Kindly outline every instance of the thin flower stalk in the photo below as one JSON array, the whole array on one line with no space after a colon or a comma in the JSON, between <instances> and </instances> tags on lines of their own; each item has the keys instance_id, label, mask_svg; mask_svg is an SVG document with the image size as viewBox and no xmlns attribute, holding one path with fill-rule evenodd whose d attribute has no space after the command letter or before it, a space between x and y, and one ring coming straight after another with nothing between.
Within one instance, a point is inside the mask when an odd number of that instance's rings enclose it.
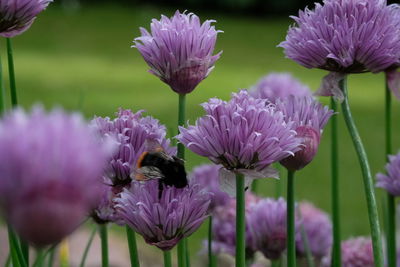
<instances>
[{"instance_id":1,"label":"thin flower stalk","mask_svg":"<svg viewBox=\"0 0 400 267\"><path fill-rule=\"evenodd\" d=\"M246 263L245 250L246 246L245 241L245 198L244 175L237 172L236 177L236 267L244 267Z\"/></svg>"},{"instance_id":2,"label":"thin flower stalk","mask_svg":"<svg viewBox=\"0 0 400 267\"><path fill-rule=\"evenodd\" d=\"M167 250L165 251L163 251L164 261L164 267L172 267L171 256L171 251Z\"/></svg>"},{"instance_id":3,"label":"thin flower stalk","mask_svg":"<svg viewBox=\"0 0 400 267\"><path fill-rule=\"evenodd\" d=\"M295 233L296 235L295 226L295 201L294 197L295 193L294 176L295 171L288 170L287 191L287 267L296 267L296 252Z\"/></svg>"},{"instance_id":4,"label":"thin flower stalk","mask_svg":"<svg viewBox=\"0 0 400 267\"><path fill-rule=\"evenodd\" d=\"M97 229L98 228L94 227L91 233L87 244L84 250L81 261L79 266L82 267L86 266L85 265L88 253L92 244L92 242L97 231Z\"/></svg>"},{"instance_id":5,"label":"thin flower stalk","mask_svg":"<svg viewBox=\"0 0 400 267\"><path fill-rule=\"evenodd\" d=\"M136 237L135 233L130 227L126 226L126 231L128 242L130 257L131 267L138 267L140 266L137 248Z\"/></svg>"},{"instance_id":6,"label":"thin flower stalk","mask_svg":"<svg viewBox=\"0 0 400 267\"><path fill-rule=\"evenodd\" d=\"M366 197L367 203L369 220L375 265L377 267L382 267L384 266L382 245L380 239L381 237L381 233L379 221L376 201L374 191L373 182L369 165L366 153L359 134L353 119L352 116L349 104L347 88L345 80L342 84L344 86L341 88L344 98L344 100L341 105L342 106L342 110L347 127L352 139L354 147L355 147L359 161L361 167L364 185L364 189Z\"/></svg>"},{"instance_id":7,"label":"thin flower stalk","mask_svg":"<svg viewBox=\"0 0 400 267\"><path fill-rule=\"evenodd\" d=\"M104 225L99 225L99 232L101 241L101 245L102 263L102 267L107 267L109 266L108 243L108 237L107 224L102 224Z\"/></svg>"},{"instance_id":8,"label":"thin flower stalk","mask_svg":"<svg viewBox=\"0 0 400 267\"><path fill-rule=\"evenodd\" d=\"M8 63L9 75L10 87L11 101L12 107L14 107L18 105L17 95L16 82L14 66L13 51L12 42L11 38L7 38L7 49Z\"/></svg>"}]
</instances>

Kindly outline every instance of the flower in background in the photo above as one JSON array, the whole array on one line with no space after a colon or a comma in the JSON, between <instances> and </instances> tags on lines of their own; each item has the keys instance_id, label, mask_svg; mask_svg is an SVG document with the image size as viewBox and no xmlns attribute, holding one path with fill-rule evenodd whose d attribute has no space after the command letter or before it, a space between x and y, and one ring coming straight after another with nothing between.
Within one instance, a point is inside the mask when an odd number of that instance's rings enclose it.
<instances>
[{"instance_id":1,"label":"flower in background","mask_svg":"<svg viewBox=\"0 0 400 267\"><path fill-rule=\"evenodd\" d=\"M288 73L270 73L259 80L257 84L250 89L250 93L253 97L258 98L267 99L273 103L279 98L281 99L285 98L289 96L296 96L300 97L305 96L312 96L312 93L308 86L305 85Z\"/></svg>"},{"instance_id":2,"label":"flower in background","mask_svg":"<svg viewBox=\"0 0 400 267\"><path fill-rule=\"evenodd\" d=\"M129 110L120 109L117 114L117 117L111 120L109 117L95 117L92 121L91 125L101 133L104 137L111 136L115 137L119 143L119 148L110 162L110 167L107 177L111 182L111 186L122 186L129 185L131 181L131 175L133 172L137 162L142 153L146 151L146 141L157 141L167 154L172 155L176 154L176 149L170 147L170 140L165 138L166 136L166 130L165 126L160 124L159 121L150 116L142 117L143 110L135 113Z\"/></svg>"},{"instance_id":3,"label":"flower in background","mask_svg":"<svg viewBox=\"0 0 400 267\"><path fill-rule=\"evenodd\" d=\"M300 226L301 234L296 236L296 244L297 256L306 257L305 238L306 237L310 251L316 260L319 261L324 257L329 254L332 243L332 224L328 215L328 214L317 208L312 204L308 202L303 202L298 205L299 211ZM305 235L303 237L303 230Z\"/></svg>"},{"instance_id":4,"label":"flower in background","mask_svg":"<svg viewBox=\"0 0 400 267\"><path fill-rule=\"evenodd\" d=\"M0 184L0 203L7 220L22 238L39 247L57 243L80 225L98 199L101 192L101 177L108 161L112 154L114 146L113 142L100 142L100 136L87 126L86 122L78 114L68 115L60 110L55 110L47 114L40 108L35 108L30 115L19 109L7 115L0 121L0 171L1 175Z\"/></svg>"},{"instance_id":5,"label":"flower in background","mask_svg":"<svg viewBox=\"0 0 400 267\"><path fill-rule=\"evenodd\" d=\"M335 113L326 106L324 106L310 96L306 97L298 97L290 96L282 100L278 99L275 107L285 115L285 119L289 122L293 122L295 130L299 139L301 139L302 146L301 150L280 161L288 170L299 170L303 168L312 161L318 150L321 134L330 117Z\"/></svg>"},{"instance_id":6,"label":"flower in background","mask_svg":"<svg viewBox=\"0 0 400 267\"><path fill-rule=\"evenodd\" d=\"M398 155L389 155L389 163L386 164L386 170L387 174L379 173L376 176L376 186L384 189L388 191L391 195L396 196L400 196L400 153L396 154Z\"/></svg>"},{"instance_id":7,"label":"flower in background","mask_svg":"<svg viewBox=\"0 0 400 267\"><path fill-rule=\"evenodd\" d=\"M179 141L196 154L207 157L216 164L221 164L224 168L220 168L220 182L223 190L229 191L232 195L235 191L233 187L235 173L241 173L254 178L273 177L278 175L270 165L291 155L300 150L301 140L296 137L292 122L286 122L283 112L275 110L275 106L266 104L266 100L253 98L243 89L238 93L232 94L232 99L228 102L215 98L210 99L208 103L202 104L207 114L197 120L194 126L190 125L186 128L179 127L180 133L177 137Z\"/></svg>"},{"instance_id":8,"label":"flower in background","mask_svg":"<svg viewBox=\"0 0 400 267\"><path fill-rule=\"evenodd\" d=\"M352 73L371 72L375 73L383 71L389 67L399 63L400 57L400 21L398 14L399 7L396 3L388 6L386 0L324 0L322 5L316 2L314 10L300 11L298 17L292 17L297 24L289 29L286 40L279 45L284 48L287 57L308 68L321 68L335 73L325 76L320 93L322 95L332 95L342 100L343 96L337 84L345 74Z\"/></svg>"},{"instance_id":9,"label":"flower in background","mask_svg":"<svg viewBox=\"0 0 400 267\"><path fill-rule=\"evenodd\" d=\"M165 187L162 192L161 196L159 196L159 189L157 181L151 180L144 183L132 182L130 189L125 188L123 192L115 199L118 216L130 227L136 232L142 235L144 239L148 244L156 246L163 250L171 250L181 239L189 236L197 230L208 215L208 210L211 199L211 193L207 192L199 185L193 185L183 188L169 187Z\"/></svg>"},{"instance_id":10,"label":"flower in background","mask_svg":"<svg viewBox=\"0 0 400 267\"><path fill-rule=\"evenodd\" d=\"M236 199L231 198L228 203L222 206L216 207L214 211L212 225L213 236L212 245L212 249L215 254L219 254L224 253L234 256L235 255L236 239ZM246 258L252 258L256 250L253 245L253 236L251 232L249 227L248 218L257 202L261 199L247 191L245 195L246 231L245 237L246 243Z\"/></svg>"},{"instance_id":11,"label":"flower in background","mask_svg":"<svg viewBox=\"0 0 400 267\"><path fill-rule=\"evenodd\" d=\"M252 211L249 215L248 224L253 240L254 248L262 252L265 257L272 260L279 259L282 253L286 248L287 233L286 228L286 202L282 197L277 200L269 198L262 200L255 204Z\"/></svg>"},{"instance_id":12,"label":"flower in background","mask_svg":"<svg viewBox=\"0 0 400 267\"><path fill-rule=\"evenodd\" d=\"M135 38L133 47L137 48L147 63L150 67L150 72L159 78L171 87L171 89L179 94L187 94L194 90L199 83L208 76L214 67L215 62L219 59L221 52L215 55L212 55L215 46L217 34L222 31L217 31L212 24L215 20L208 20L201 24L199 17L192 13L181 13L177 10L173 17L162 16L160 20L153 19L151 25L151 34L145 28L140 28L142 36Z\"/></svg>"},{"instance_id":13,"label":"flower in background","mask_svg":"<svg viewBox=\"0 0 400 267\"><path fill-rule=\"evenodd\" d=\"M0 24L0 36L9 38L21 34L27 30L31 26L35 19L37 15L45 9L52 0L4 0L0 2L0 15L1 19Z\"/></svg>"},{"instance_id":14,"label":"flower in background","mask_svg":"<svg viewBox=\"0 0 400 267\"><path fill-rule=\"evenodd\" d=\"M213 194L211 198L210 210L214 210L216 207L225 205L231 200L228 194L220 190L219 181L218 183L219 170L221 166L213 164L204 164L198 166L194 168L190 176L190 184L198 184L202 185L205 189Z\"/></svg>"}]
</instances>

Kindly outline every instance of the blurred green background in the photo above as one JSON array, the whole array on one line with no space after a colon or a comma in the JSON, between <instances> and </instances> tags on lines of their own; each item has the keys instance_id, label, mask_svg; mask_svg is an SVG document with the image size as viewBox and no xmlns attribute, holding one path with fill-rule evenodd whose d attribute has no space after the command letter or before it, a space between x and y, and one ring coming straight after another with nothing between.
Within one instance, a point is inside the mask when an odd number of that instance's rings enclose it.
<instances>
[{"instance_id":1,"label":"blurred green background","mask_svg":"<svg viewBox=\"0 0 400 267\"><path fill-rule=\"evenodd\" d=\"M177 95L154 76L147 72L148 68L136 49L131 48L133 38L139 36L139 26L149 27L151 18L159 18L160 14L173 15L174 9L166 7L107 4L87 5L77 9L66 9L59 5L52 5L40 15L30 30L13 39L19 99L21 105L27 108L36 103L43 103L47 108L61 106L69 110L79 110L89 119L95 116L113 116L119 107L135 110L146 109L148 115L156 117L170 129L174 129L177 121ZM216 28L224 31L218 38L216 51L224 51L214 70L187 98L187 119L192 123L204 113L199 105L212 97L229 98L231 92L251 86L261 77L271 71L290 72L313 89L317 89L326 72L306 69L285 58L282 49L275 47L284 39L291 20L285 16L264 16L255 18L249 15L242 16L210 11L190 9L204 19L217 19ZM367 150L373 174L383 170L385 160L384 149L384 75L362 74L349 77L350 100L355 119ZM368 234L368 221L361 174L357 159L341 115L339 113L340 131L340 167L341 211L343 238ZM312 163L296 176L296 193L299 200L307 199L329 212L330 208L330 130L329 125L324 133L318 155ZM399 104L394 98L393 118L394 126L394 151L398 150L400 129L398 124ZM275 180L265 180L261 183L263 196L274 196ZM205 235L205 226L190 239L193 247L192 254L201 247L201 240ZM187 152L187 164L189 169L208 160ZM7 77L5 41L1 40L2 62ZM383 195L379 191L377 197L382 206ZM323 102L327 103L328 99L324 98ZM5 83L8 90L8 79Z\"/></svg>"}]
</instances>

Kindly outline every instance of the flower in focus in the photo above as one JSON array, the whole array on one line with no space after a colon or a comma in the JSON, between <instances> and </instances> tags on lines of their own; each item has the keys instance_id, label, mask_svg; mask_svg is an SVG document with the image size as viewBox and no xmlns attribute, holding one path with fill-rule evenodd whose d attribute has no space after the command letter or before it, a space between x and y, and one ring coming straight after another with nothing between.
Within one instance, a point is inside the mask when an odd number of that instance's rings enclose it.
<instances>
[{"instance_id":1,"label":"flower in focus","mask_svg":"<svg viewBox=\"0 0 400 267\"><path fill-rule=\"evenodd\" d=\"M279 98L282 99L292 95L300 97L305 96L312 96L311 90L305 85L288 73L270 73L259 80L257 84L251 88L250 93L253 97L258 98L267 99L273 103Z\"/></svg>"},{"instance_id":2,"label":"flower in focus","mask_svg":"<svg viewBox=\"0 0 400 267\"><path fill-rule=\"evenodd\" d=\"M27 30L31 26L35 19L37 15L45 9L52 0L4 0L0 2L0 14L1 18L0 25L0 36L9 38L21 34Z\"/></svg>"},{"instance_id":3,"label":"flower in focus","mask_svg":"<svg viewBox=\"0 0 400 267\"><path fill-rule=\"evenodd\" d=\"M391 195L396 196L400 196L400 153L396 154L398 155L389 155L389 163L386 164L386 170L387 174L379 173L376 176L376 186L384 189L388 191Z\"/></svg>"},{"instance_id":4,"label":"flower in focus","mask_svg":"<svg viewBox=\"0 0 400 267\"><path fill-rule=\"evenodd\" d=\"M399 63L400 57L400 33L399 4L387 5L386 0L324 0L322 5L316 2L314 10L307 9L299 12L298 17L293 17L297 25L290 28L285 41L279 45L284 48L287 57L308 68L319 68L342 74L352 73L371 72L375 73L383 71L391 66ZM335 87L329 89L327 84L323 85L320 95L333 95L342 99L337 83L344 76L335 74L326 77L325 82L334 81Z\"/></svg>"},{"instance_id":5,"label":"flower in focus","mask_svg":"<svg viewBox=\"0 0 400 267\"><path fill-rule=\"evenodd\" d=\"M165 187L159 197L159 192L158 181L151 180L144 183L132 182L130 189L125 188L123 192L115 199L118 216L130 227L136 232L142 235L144 239L148 244L156 246L163 250L171 250L181 239L189 236L197 230L208 215L208 210L211 199L211 194L203 189L200 185L191 185L184 188L169 187Z\"/></svg>"},{"instance_id":6,"label":"flower in focus","mask_svg":"<svg viewBox=\"0 0 400 267\"><path fill-rule=\"evenodd\" d=\"M300 150L300 139L296 138L292 122L286 122L283 113L275 109L275 106L266 104L266 100L253 98L243 89L238 93L232 94L232 99L228 102L215 98L210 99L208 103L202 104L207 114L197 120L194 126L190 125L186 128L180 127L180 133L177 137L179 141L196 154L207 157L216 164L220 164L225 168L221 168L220 181L234 181L233 177L237 171L249 177L259 178L276 176L269 166L274 162L281 160Z\"/></svg>"},{"instance_id":7,"label":"flower in focus","mask_svg":"<svg viewBox=\"0 0 400 267\"><path fill-rule=\"evenodd\" d=\"M332 243L332 224L329 218L328 214L317 208L309 202L303 202L299 204L300 226L302 231L304 230L305 237L307 238L309 249L312 254L317 260L321 260L321 259L329 254ZM306 256L305 242L304 238L303 233L296 236L296 243L297 255L302 257Z\"/></svg>"},{"instance_id":8,"label":"flower in focus","mask_svg":"<svg viewBox=\"0 0 400 267\"><path fill-rule=\"evenodd\" d=\"M7 115L0 121L0 171L1 175L0 184L0 204L8 221L22 238L39 247L57 243L81 224L90 210L97 201L101 191L101 177L113 150L112 142L101 142L98 134L88 127L85 121L78 115L68 115L59 109L47 114L40 108L35 108L30 115L19 109Z\"/></svg>"},{"instance_id":9,"label":"flower in focus","mask_svg":"<svg viewBox=\"0 0 400 267\"><path fill-rule=\"evenodd\" d=\"M145 117L141 115L143 111L133 113L129 110L120 109L115 119L97 117L92 120L92 126L100 132L104 137L111 136L115 137L119 143L119 148L110 162L109 172L107 176L111 182L111 186L122 186L129 185L131 181L131 175L133 172L137 162L142 153L146 151L146 141L155 141L161 145L161 146L167 154L172 155L176 153L175 149L169 146L170 140L165 138L166 136L166 131L165 126L160 124L159 121L149 116Z\"/></svg>"},{"instance_id":10,"label":"flower in focus","mask_svg":"<svg viewBox=\"0 0 400 267\"><path fill-rule=\"evenodd\" d=\"M286 242L287 238L286 229L286 202L282 197L277 200L268 198L260 201L254 206L252 211L249 215L248 222L248 226L252 234L255 249L256 249L262 252L266 258L273 260L279 259L282 253L286 248Z\"/></svg>"},{"instance_id":11,"label":"flower in focus","mask_svg":"<svg viewBox=\"0 0 400 267\"><path fill-rule=\"evenodd\" d=\"M212 249L214 253L218 254L225 253L233 256L235 255L236 241L236 199L231 198L229 202L225 205L216 207L214 211L212 225L213 236L212 245ZM246 192L245 197L245 205L246 231L245 235L246 253L246 258L252 258L256 250L253 245L253 236L250 230L249 221L248 217L252 212L253 208L260 199L254 195L249 192Z\"/></svg>"},{"instance_id":12,"label":"flower in focus","mask_svg":"<svg viewBox=\"0 0 400 267\"><path fill-rule=\"evenodd\" d=\"M193 184L201 184L205 189L213 194L211 199L210 210L214 210L216 207L225 205L231 200L228 194L220 190L219 185L218 179L220 166L213 164L204 164L198 166L194 168L191 174L190 183Z\"/></svg>"},{"instance_id":13,"label":"flower in focus","mask_svg":"<svg viewBox=\"0 0 400 267\"><path fill-rule=\"evenodd\" d=\"M329 119L334 113L328 107L321 104L312 97L297 97L291 96L282 100L278 99L276 103L277 110L281 111L285 115L288 122L292 121L297 134L296 136L301 140L302 146L301 150L290 156L280 161L288 170L299 170L303 168L312 161L318 150L318 148L322 131Z\"/></svg>"},{"instance_id":14,"label":"flower in focus","mask_svg":"<svg viewBox=\"0 0 400 267\"><path fill-rule=\"evenodd\" d=\"M215 62L219 59L221 52L215 55L212 55L215 46L217 34L222 31L217 31L212 24L215 20L208 20L201 24L199 17L192 13L187 14L177 11L172 18L162 16L160 20L153 19L151 25L151 34L145 28L140 28L142 36L135 38L133 47L137 48L147 63L150 67L150 72L159 78L171 87L171 89L179 94L187 94L194 90L199 83L208 76L214 67Z\"/></svg>"}]
</instances>

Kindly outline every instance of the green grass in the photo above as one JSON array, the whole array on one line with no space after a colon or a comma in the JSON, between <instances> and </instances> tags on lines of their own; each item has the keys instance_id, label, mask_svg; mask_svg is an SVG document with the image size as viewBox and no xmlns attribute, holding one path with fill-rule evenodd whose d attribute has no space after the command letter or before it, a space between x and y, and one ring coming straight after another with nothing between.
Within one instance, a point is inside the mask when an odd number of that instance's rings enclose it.
<instances>
[{"instance_id":1,"label":"green grass","mask_svg":"<svg viewBox=\"0 0 400 267\"><path fill-rule=\"evenodd\" d=\"M87 7L75 12L67 12L56 6L52 6L40 16L29 31L14 39L14 49L18 91L21 105L29 107L36 103L43 103L46 107L61 106L69 110L80 109L88 119L95 115L110 116L120 107L129 108L134 110L143 109L169 127L175 127L177 114L177 95L155 77L147 72L148 68L137 51L129 47L133 38L139 36L139 26L147 27L153 17L159 18L161 13L171 15L174 11L153 7L122 7L108 5ZM241 88L246 88L253 84L263 75L271 71L289 71L314 90L318 88L321 79L326 72L306 69L285 58L281 49L275 46L284 39L290 21L285 18L258 19L233 17L217 14L201 14L202 19L211 18L218 20L216 27L224 31L219 37L216 51L224 51L214 70L208 78L201 83L195 91L188 96L188 118L192 123L203 113L199 103L216 96L228 100L230 93ZM350 99L356 120L367 150L373 173L383 170L384 161L384 95L382 75L363 74L350 77L349 82ZM341 116L340 123L340 167L342 223L343 237L368 234L368 222L361 175L356 156ZM310 200L323 209L330 211L329 127L324 134L318 155L310 165L296 175L297 198ZM206 236L205 228L191 238L194 248L192 256L200 246L200 239ZM188 152L188 169L207 160ZM264 180L262 184L264 195L273 195L274 180ZM393 118L397 118L400 111L398 102L395 98ZM5 66L5 42L1 41L0 46L2 52L3 66ZM399 145L398 134L394 134L394 152ZM394 123L394 133L399 133L399 123Z\"/></svg>"}]
</instances>

